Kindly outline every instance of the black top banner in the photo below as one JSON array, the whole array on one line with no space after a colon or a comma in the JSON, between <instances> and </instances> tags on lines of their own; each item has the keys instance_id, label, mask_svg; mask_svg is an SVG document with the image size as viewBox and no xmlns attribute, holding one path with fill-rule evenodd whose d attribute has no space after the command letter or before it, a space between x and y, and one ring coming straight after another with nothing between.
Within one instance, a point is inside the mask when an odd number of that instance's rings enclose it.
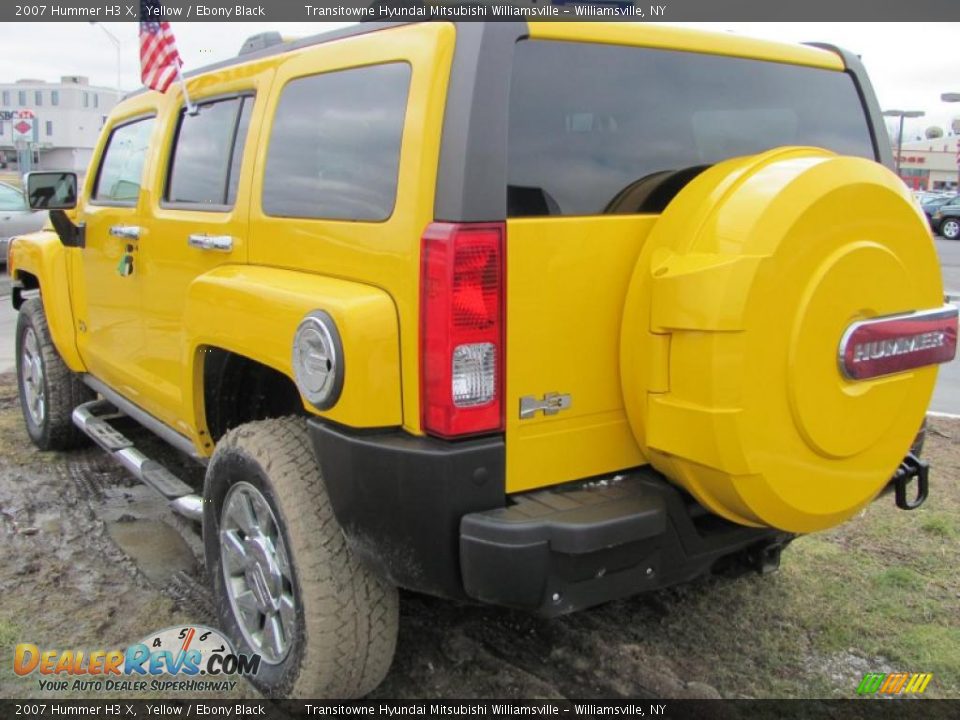
<instances>
[{"instance_id":1,"label":"black top banner","mask_svg":"<svg viewBox=\"0 0 960 720\"><path fill-rule=\"evenodd\" d=\"M39 699L0 702L0 710L4 719L93 718L100 720L169 720L173 718L229 718L233 720L297 720L352 717L375 718L505 718L509 720L528 718L653 718L657 720L886 720L954 720L960 711L960 701L930 700L856 700L832 701L810 700L579 700L540 701L520 700L382 700L348 701L314 700L280 701L107 700L85 701Z\"/></svg>"},{"instance_id":2,"label":"black top banner","mask_svg":"<svg viewBox=\"0 0 960 720\"><path fill-rule=\"evenodd\" d=\"M802 0L798 2L777 2L773 0L530 0L474 0L467 2L426 2L418 0L264 0L259 1L211 0L196 3L185 0L162 0L146 10L137 0L58 0L27 2L4 2L0 8L0 21L61 22L126 22L152 19L183 22L230 21L246 22L355 21L418 21L432 20L487 21L533 20L564 21L618 20L633 21L827 21L854 22L879 21L946 21L960 19L960 3L955 0Z\"/></svg>"}]
</instances>

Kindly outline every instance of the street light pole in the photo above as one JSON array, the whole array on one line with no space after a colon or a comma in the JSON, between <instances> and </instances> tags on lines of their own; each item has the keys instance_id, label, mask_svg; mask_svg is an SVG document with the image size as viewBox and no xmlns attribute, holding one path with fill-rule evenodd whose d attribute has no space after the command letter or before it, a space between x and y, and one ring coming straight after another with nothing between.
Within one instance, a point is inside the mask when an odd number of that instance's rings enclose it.
<instances>
[{"instance_id":1,"label":"street light pole","mask_svg":"<svg viewBox=\"0 0 960 720\"><path fill-rule=\"evenodd\" d=\"M950 103L955 102L960 102L960 93L951 92L941 94L941 101ZM957 138L957 148L956 159L958 172L957 185L958 192L960 192L960 135Z\"/></svg>"},{"instance_id":2,"label":"street light pole","mask_svg":"<svg viewBox=\"0 0 960 720\"><path fill-rule=\"evenodd\" d=\"M924 116L926 112L920 111L887 110L882 113L884 116L893 117L899 117L899 126L897 144L896 173L900 177L902 146L902 142L904 123L904 118L915 118Z\"/></svg>"},{"instance_id":3,"label":"street light pole","mask_svg":"<svg viewBox=\"0 0 960 720\"><path fill-rule=\"evenodd\" d=\"M118 94L122 94L121 86L122 68L122 53L120 40L112 33L106 29L103 25L90 20L90 24L98 27L104 32L114 45L117 53L117 78L116 87Z\"/></svg>"},{"instance_id":4,"label":"street light pole","mask_svg":"<svg viewBox=\"0 0 960 720\"><path fill-rule=\"evenodd\" d=\"M904 121L904 116L901 112L899 116L899 125L897 145L896 172L899 177L901 174L901 165L902 145L902 141Z\"/></svg>"}]
</instances>

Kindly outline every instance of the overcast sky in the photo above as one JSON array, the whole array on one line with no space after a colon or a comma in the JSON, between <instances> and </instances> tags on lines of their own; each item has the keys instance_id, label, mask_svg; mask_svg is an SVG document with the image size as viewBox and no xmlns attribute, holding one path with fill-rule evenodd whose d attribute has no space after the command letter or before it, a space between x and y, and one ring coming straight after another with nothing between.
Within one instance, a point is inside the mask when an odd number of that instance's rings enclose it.
<instances>
[{"instance_id":1,"label":"overcast sky","mask_svg":"<svg viewBox=\"0 0 960 720\"><path fill-rule=\"evenodd\" d=\"M932 123L949 130L951 118L960 116L960 104L947 105L939 100L942 92L960 92L960 23L687 23L688 26L791 42L822 41L845 47L863 56L883 109L925 110L928 116L907 125L908 131L919 132ZM84 23L0 23L0 82L10 82L24 77L55 81L62 75L87 75L93 84L114 87L117 75L117 52L103 28L114 34L121 43L122 86L126 91L140 86L137 23L111 23L102 27ZM285 35L304 36L345 23L172 23L172 27L187 70L235 55L246 36L269 30L278 30Z\"/></svg>"}]
</instances>

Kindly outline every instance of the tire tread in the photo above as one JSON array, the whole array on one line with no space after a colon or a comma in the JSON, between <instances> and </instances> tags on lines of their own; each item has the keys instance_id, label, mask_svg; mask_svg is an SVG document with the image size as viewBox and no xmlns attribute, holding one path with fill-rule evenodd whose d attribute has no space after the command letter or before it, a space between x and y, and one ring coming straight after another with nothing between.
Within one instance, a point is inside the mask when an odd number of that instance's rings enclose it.
<instances>
[{"instance_id":1,"label":"tire tread","mask_svg":"<svg viewBox=\"0 0 960 720\"><path fill-rule=\"evenodd\" d=\"M19 310L17 330L17 366L19 379L21 360L21 340L25 325L31 326L36 334L44 368L44 377L47 411L46 427L42 428L38 438L30 433L32 441L42 450L69 450L87 444L88 438L72 423L72 413L77 406L92 399L95 395L81 380L78 375L69 369L62 359L53 342L41 300L36 297L23 302ZM20 394L21 406L29 428L28 414L21 389Z\"/></svg>"},{"instance_id":2,"label":"tire tread","mask_svg":"<svg viewBox=\"0 0 960 720\"><path fill-rule=\"evenodd\" d=\"M238 451L257 461L271 482L290 547L289 552L299 581L305 636L301 644L299 668L282 692L291 697L357 697L369 693L383 680L391 664L396 644L398 617L398 592L353 556L333 514L303 418L289 417L248 423L227 433L217 445L216 454Z\"/></svg>"}]
</instances>

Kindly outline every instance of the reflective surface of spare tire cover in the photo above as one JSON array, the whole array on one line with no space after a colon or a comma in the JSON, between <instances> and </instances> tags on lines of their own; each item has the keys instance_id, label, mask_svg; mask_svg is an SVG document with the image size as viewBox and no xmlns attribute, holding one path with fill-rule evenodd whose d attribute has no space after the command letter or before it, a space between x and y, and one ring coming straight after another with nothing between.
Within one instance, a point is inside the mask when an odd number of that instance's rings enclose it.
<instances>
[{"instance_id":1,"label":"reflective surface of spare tire cover","mask_svg":"<svg viewBox=\"0 0 960 720\"><path fill-rule=\"evenodd\" d=\"M621 339L621 374L627 412L635 437L653 464L712 511L738 523L806 532L833 526L856 513L883 489L909 448L921 424L936 380L936 365L864 380L847 379L837 363L841 339L852 324L870 318L941 307L944 301L939 266L928 228L904 185L892 172L877 163L809 148L783 148L755 156L730 160L703 172L674 199L658 221L642 251L626 299Z\"/></svg>"}]
</instances>

